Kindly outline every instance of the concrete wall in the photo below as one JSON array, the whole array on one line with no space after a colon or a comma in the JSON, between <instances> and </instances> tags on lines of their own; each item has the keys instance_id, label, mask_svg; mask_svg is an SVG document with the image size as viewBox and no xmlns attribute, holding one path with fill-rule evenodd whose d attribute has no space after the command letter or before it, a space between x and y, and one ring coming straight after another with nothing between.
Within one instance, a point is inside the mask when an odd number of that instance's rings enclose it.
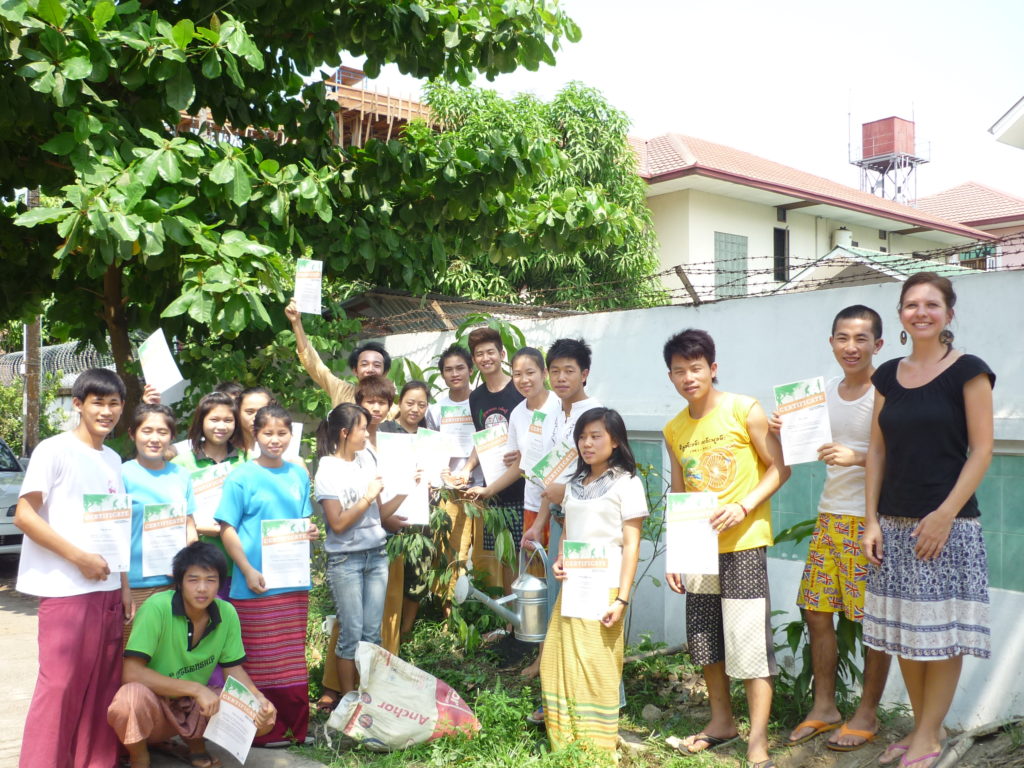
<instances>
[{"instance_id":1,"label":"concrete wall","mask_svg":"<svg viewBox=\"0 0 1024 768\"><path fill-rule=\"evenodd\" d=\"M854 303L868 304L883 314L887 341L878 357L878 363L906 352L899 344L896 311L900 285L892 283L785 295L730 300L696 307L668 307L519 322L530 344L544 348L559 336L585 337L595 353L588 391L621 412L643 454L643 462L664 466L659 442L662 425L685 405L669 383L660 350L668 335L688 327L705 328L715 337L718 353L720 388L752 395L769 404L772 385L817 375L834 376L840 373L827 343L832 318L839 309ZM950 723L966 726L1024 710L1024 625L1024 578L1020 578L1024 552L1024 517L1019 513L1024 499L1024 358L1020 332L1024 325L1024 271L973 274L956 280L958 316L953 326L957 346L986 360L998 375L995 397L996 460L979 494L989 546L993 591L993 660L986 663L967 662ZM631 628L632 640L644 631L671 644L683 637L683 599L646 579L638 588ZM773 502L776 530L813 515L823 473L817 465L801 465ZM769 550L773 608L795 614L794 600L807 544L798 549L779 547ZM427 366L451 340L450 334L411 334L388 337L387 344L392 355L406 355ZM895 672L890 683L890 702L903 690ZM654 564L649 573L661 579L661 564ZM790 618L777 617L779 625Z\"/></svg>"}]
</instances>

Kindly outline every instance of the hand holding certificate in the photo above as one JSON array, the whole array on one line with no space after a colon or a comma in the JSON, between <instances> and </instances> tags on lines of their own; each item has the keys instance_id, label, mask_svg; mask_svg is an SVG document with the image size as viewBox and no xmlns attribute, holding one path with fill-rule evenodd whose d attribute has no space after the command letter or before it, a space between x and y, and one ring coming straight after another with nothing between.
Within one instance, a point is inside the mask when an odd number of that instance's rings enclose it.
<instances>
[{"instance_id":1,"label":"hand holding certificate","mask_svg":"<svg viewBox=\"0 0 1024 768\"><path fill-rule=\"evenodd\" d=\"M257 731L257 719L261 708L259 700L253 693L234 677L228 676L221 694L219 710L210 718L203 736L224 748L241 763L245 762Z\"/></svg>"},{"instance_id":2,"label":"hand holding certificate","mask_svg":"<svg viewBox=\"0 0 1024 768\"><path fill-rule=\"evenodd\" d=\"M556 482L561 482L565 475L576 467L578 456L578 450L568 442L562 442L549 452L538 462L530 468L527 478L545 488Z\"/></svg>"},{"instance_id":3,"label":"hand holding certificate","mask_svg":"<svg viewBox=\"0 0 1024 768\"><path fill-rule=\"evenodd\" d=\"M440 421L439 430L448 439L450 455L461 458L467 457L472 453L474 426L470 410L468 404L457 404L455 405L441 405L440 410Z\"/></svg>"},{"instance_id":4,"label":"hand holding certificate","mask_svg":"<svg viewBox=\"0 0 1024 768\"><path fill-rule=\"evenodd\" d=\"M718 496L713 493L670 493L667 497L666 522L666 572L682 574L719 574L718 538L710 522L711 516L719 506Z\"/></svg>"},{"instance_id":5,"label":"hand holding certificate","mask_svg":"<svg viewBox=\"0 0 1024 768\"><path fill-rule=\"evenodd\" d=\"M310 587L310 563L309 520L305 518L289 519L267 520L261 521L262 539L262 573L266 589Z\"/></svg>"},{"instance_id":6,"label":"hand holding certificate","mask_svg":"<svg viewBox=\"0 0 1024 768\"><path fill-rule=\"evenodd\" d=\"M193 517L197 527L209 529L217 525L214 517L221 499L224 482L228 474L234 469L234 465L227 462L223 462L196 470L191 473L191 478L196 507Z\"/></svg>"},{"instance_id":7,"label":"hand holding certificate","mask_svg":"<svg viewBox=\"0 0 1024 768\"><path fill-rule=\"evenodd\" d=\"M498 480L506 471L504 460L505 448L508 438L508 425L503 423L477 432L472 435L480 466L487 484L491 484Z\"/></svg>"},{"instance_id":8,"label":"hand holding certificate","mask_svg":"<svg viewBox=\"0 0 1024 768\"><path fill-rule=\"evenodd\" d=\"M140 363L145 381L161 393L165 393L184 380L173 357L162 329L158 329L143 342L138 349Z\"/></svg>"},{"instance_id":9,"label":"hand holding certificate","mask_svg":"<svg viewBox=\"0 0 1024 768\"><path fill-rule=\"evenodd\" d=\"M104 558L111 572L126 572L130 570L131 516L131 498L124 494L83 494L83 525L85 536L84 549Z\"/></svg>"},{"instance_id":10,"label":"hand holding certificate","mask_svg":"<svg viewBox=\"0 0 1024 768\"><path fill-rule=\"evenodd\" d=\"M833 442L826 403L824 380L821 376L774 387L776 410L781 416L782 423L780 435L784 460L787 465L818 461L818 448L823 444Z\"/></svg>"},{"instance_id":11,"label":"hand holding certificate","mask_svg":"<svg viewBox=\"0 0 1024 768\"><path fill-rule=\"evenodd\" d=\"M320 315L322 311L322 281L323 261L298 258L296 266L294 297L298 312Z\"/></svg>"}]
</instances>

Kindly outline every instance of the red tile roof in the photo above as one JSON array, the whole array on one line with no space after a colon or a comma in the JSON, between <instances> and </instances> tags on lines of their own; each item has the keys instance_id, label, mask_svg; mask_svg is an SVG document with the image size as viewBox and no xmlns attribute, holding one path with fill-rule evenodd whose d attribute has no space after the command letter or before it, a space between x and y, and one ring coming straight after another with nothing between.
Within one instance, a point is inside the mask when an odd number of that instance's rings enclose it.
<instances>
[{"instance_id":1,"label":"red tile roof","mask_svg":"<svg viewBox=\"0 0 1024 768\"><path fill-rule=\"evenodd\" d=\"M1024 220L1024 199L1013 196L972 181L968 181L945 191L919 199L916 204L918 210L947 219L975 226L1017 220Z\"/></svg>"},{"instance_id":2,"label":"red tile roof","mask_svg":"<svg viewBox=\"0 0 1024 768\"><path fill-rule=\"evenodd\" d=\"M946 232L971 239L991 239L991 235L956 222L894 201L884 199L824 178L720 144L677 134L668 134L647 140L631 138L630 142L637 154L639 174L651 185L689 175L698 175L773 192L803 200L849 209L906 223L910 228L919 227Z\"/></svg>"}]
</instances>

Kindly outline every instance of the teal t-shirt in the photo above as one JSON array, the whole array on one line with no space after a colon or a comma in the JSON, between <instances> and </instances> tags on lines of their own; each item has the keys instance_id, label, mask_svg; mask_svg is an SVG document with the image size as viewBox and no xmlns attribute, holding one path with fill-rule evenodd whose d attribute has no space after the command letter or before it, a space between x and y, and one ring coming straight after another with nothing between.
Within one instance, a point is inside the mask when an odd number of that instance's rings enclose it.
<instances>
[{"instance_id":1,"label":"teal t-shirt","mask_svg":"<svg viewBox=\"0 0 1024 768\"><path fill-rule=\"evenodd\" d=\"M144 578L142 569L143 510L146 505L173 503L184 503L186 514L191 516L196 511L189 472L184 468L167 462L162 469L157 471L150 470L140 465L136 459L122 465L122 476L126 492L130 495L132 503L131 534L131 557L129 575L129 585L133 588L148 588L168 585L172 583L170 575L157 575Z\"/></svg>"},{"instance_id":2,"label":"teal t-shirt","mask_svg":"<svg viewBox=\"0 0 1024 768\"><path fill-rule=\"evenodd\" d=\"M185 612L183 600L177 590L168 590L151 596L139 608L124 653L125 657L138 657L145 660L148 667L166 676L206 684L216 666L231 667L243 663L245 659L238 616L233 606L225 601L216 598L208 609L210 621L203 636L193 648L190 644L192 624Z\"/></svg>"},{"instance_id":3,"label":"teal t-shirt","mask_svg":"<svg viewBox=\"0 0 1024 768\"><path fill-rule=\"evenodd\" d=\"M309 475L304 469L286 460L281 467L267 468L254 461L245 464L234 471L227 477L215 519L232 526L237 532L249 564L257 570L262 571L262 521L269 520L309 518L312 513ZM260 595L252 592L239 571L231 581L230 592L231 599L248 599L297 591L308 591L309 587L291 587L270 589Z\"/></svg>"}]
</instances>

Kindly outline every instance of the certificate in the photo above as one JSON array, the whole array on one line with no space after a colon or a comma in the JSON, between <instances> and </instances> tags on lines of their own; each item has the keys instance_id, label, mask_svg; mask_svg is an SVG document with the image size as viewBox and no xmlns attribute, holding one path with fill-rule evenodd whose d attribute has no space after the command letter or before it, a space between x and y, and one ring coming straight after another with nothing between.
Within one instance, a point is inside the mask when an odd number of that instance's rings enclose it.
<instances>
[{"instance_id":1,"label":"certificate","mask_svg":"<svg viewBox=\"0 0 1024 768\"><path fill-rule=\"evenodd\" d=\"M225 478L234 469L234 465L228 462L221 463L195 470L191 474L191 478L196 506L193 516L195 524L201 527L210 528L214 526L216 522L214 518L220 502Z\"/></svg>"},{"instance_id":2,"label":"certificate","mask_svg":"<svg viewBox=\"0 0 1024 768\"><path fill-rule=\"evenodd\" d=\"M221 746L240 762L244 764L257 731L256 719L260 709L260 703L252 692L234 677L228 675L221 693L218 711L209 720L203 736Z\"/></svg>"},{"instance_id":3,"label":"certificate","mask_svg":"<svg viewBox=\"0 0 1024 768\"><path fill-rule=\"evenodd\" d=\"M173 357L162 329L158 329L139 346L138 350L143 376L147 384L152 386L161 393L166 392L184 380Z\"/></svg>"},{"instance_id":4,"label":"certificate","mask_svg":"<svg viewBox=\"0 0 1024 768\"><path fill-rule=\"evenodd\" d=\"M298 258L296 265L294 296L298 312L320 315L322 311L322 283L323 261Z\"/></svg>"},{"instance_id":5,"label":"certificate","mask_svg":"<svg viewBox=\"0 0 1024 768\"><path fill-rule=\"evenodd\" d=\"M531 417L526 436L522 439L520 469L528 475L533 467L539 463L544 456L543 449L543 426L548 414L538 409L531 412Z\"/></svg>"},{"instance_id":6,"label":"certificate","mask_svg":"<svg viewBox=\"0 0 1024 768\"><path fill-rule=\"evenodd\" d=\"M567 575L561 586L561 613L563 617L599 620L603 617L609 606L609 574L611 564L607 553L608 545L599 545L581 541L563 541L563 565Z\"/></svg>"},{"instance_id":7,"label":"certificate","mask_svg":"<svg viewBox=\"0 0 1024 768\"><path fill-rule=\"evenodd\" d=\"M421 483L424 487L427 483L435 487L440 487L441 483L440 477L442 471L448 469L451 456L448 442L441 432L420 427L417 433L415 445L417 467L423 471L423 479Z\"/></svg>"},{"instance_id":8,"label":"certificate","mask_svg":"<svg viewBox=\"0 0 1024 768\"><path fill-rule=\"evenodd\" d=\"M507 443L508 435L507 424L502 423L498 425L473 433L473 440L480 466L487 485L493 484L504 474L507 468L504 463L505 447Z\"/></svg>"},{"instance_id":9,"label":"certificate","mask_svg":"<svg viewBox=\"0 0 1024 768\"><path fill-rule=\"evenodd\" d=\"M562 478L571 473L577 465L578 455L577 448L566 442L562 442L549 452L538 462L531 467L528 478L545 488L554 483L563 482Z\"/></svg>"},{"instance_id":10,"label":"certificate","mask_svg":"<svg viewBox=\"0 0 1024 768\"><path fill-rule=\"evenodd\" d=\"M429 525L430 520L429 491L428 484L424 481L413 487L397 509L395 514L406 519L409 525Z\"/></svg>"},{"instance_id":11,"label":"certificate","mask_svg":"<svg viewBox=\"0 0 1024 768\"><path fill-rule=\"evenodd\" d=\"M85 535L85 549L104 558L111 572L128 572L130 567L131 531L131 498L125 494L83 494L83 519Z\"/></svg>"},{"instance_id":12,"label":"certificate","mask_svg":"<svg viewBox=\"0 0 1024 768\"><path fill-rule=\"evenodd\" d=\"M416 464L416 442L417 436L409 433L391 433L378 430L377 437L377 454L378 470L388 496L409 494L415 486Z\"/></svg>"},{"instance_id":13,"label":"certificate","mask_svg":"<svg viewBox=\"0 0 1024 768\"><path fill-rule=\"evenodd\" d=\"M705 492L695 493L668 493L667 498L666 521L666 572L681 574L719 574L718 537L710 523L711 514L720 506L717 494Z\"/></svg>"},{"instance_id":14,"label":"certificate","mask_svg":"<svg viewBox=\"0 0 1024 768\"><path fill-rule=\"evenodd\" d=\"M267 589L310 587L310 544L308 536L309 524L308 518L293 519L265 520L261 522L262 544L262 566L261 571Z\"/></svg>"},{"instance_id":15,"label":"certificate","mask_svg":"<svg viewBox=\"0 0 1024 768\"><path fill-rule=\"evenodd\" d=\"M440 405L440 432L445 435L449 443L450 456L461 458L469 457L474 446L473 441L474 425L468 404Z\"/></svg>"},{"instance_id":16,"label":"certificate","mask_svg":"<svg viewBox=\"0 0 1024 768\"><path fill-rule=\"evenodd\" d=\"M187 516L184 502L162 504L143 505L142 551L142 576L146 578L157 576L172 575L172 561L177 552L186 546L186 524Z\"/></svg>"},{"instance_id":17,"label":"certificate","mask_svg":"<svg viewBox=\"0 0 1024 768\"><path fill-rule=\"evenodd\" d=\"M787 465L818 461L818 448L824 444L832 442L832 438L826 403L824 378L819 377L773 387L777 410L780 415L782 423L780 436L784 460Z\"/></svg>"}]
</instances>

